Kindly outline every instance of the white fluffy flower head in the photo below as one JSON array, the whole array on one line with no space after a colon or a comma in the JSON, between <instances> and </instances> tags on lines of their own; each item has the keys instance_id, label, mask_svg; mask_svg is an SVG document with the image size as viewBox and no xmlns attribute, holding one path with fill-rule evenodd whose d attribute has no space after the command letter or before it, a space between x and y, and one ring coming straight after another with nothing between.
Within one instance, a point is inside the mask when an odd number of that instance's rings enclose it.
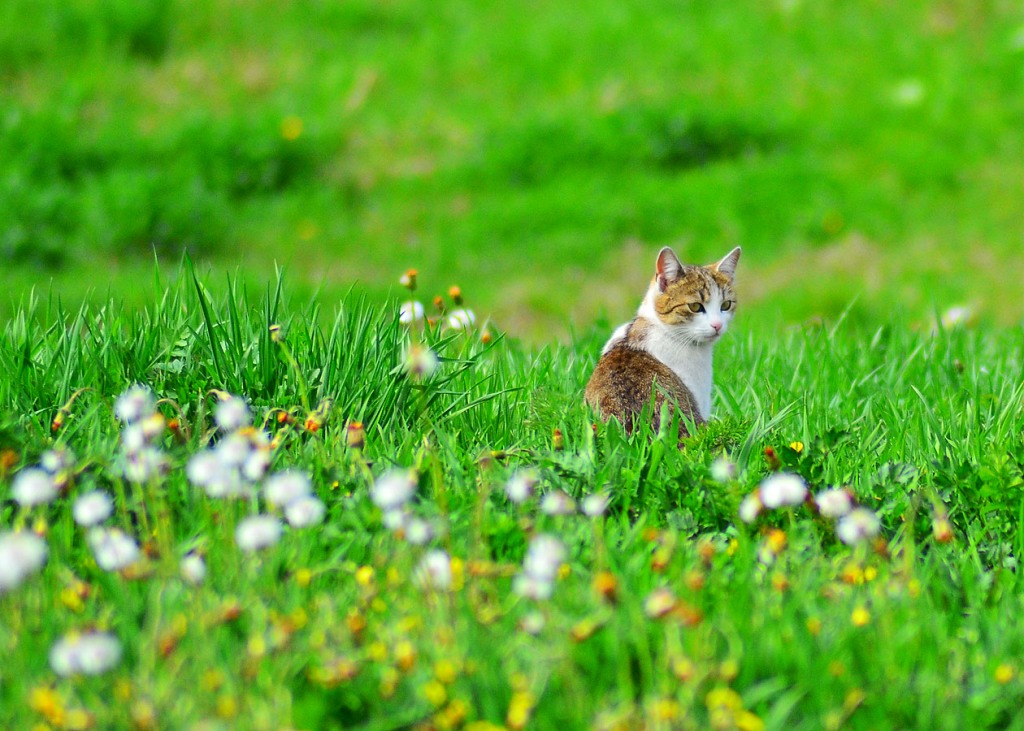
<instances>
[{"instance_id":1,"label":"white fluffy flower head","mask_svg":"<svg viewBox=\"0 0 1024 731\"><path fill-rule=\"evenodd\" d=\"M29 468L21 471L15 478L11 490L14 500L23 507L27 508L50 503L57 495L59 491L53 475L40 468Z\"/></svg>"},{"instance_id":2,"label":"white fluffy flower head","mask_svg":"<svg viewBox=\"0 0 1024 731\"><path fill-rule=\"evenodd\" d=\"M529 469L523 469L516 472L509 478L504 487L505 492L509 499L516 504L520 504L532 497L539 478L535 470Z\"/></svg>"},{"instance_id":3,"label":"white fluffy flower head","mask_svg":"<svg viewBox=\"0 0 1024 731\"><path fill-rule=\"evenodd\" d=\"M127 424L138 422L152 414L155 409L155 399L151 390L145 386L134 385L120 395L115 404L115 413L119 420Z\"/></svg>"},{"instance_id":4,"label":"white fluffy flower head","mask_svg":"<svg viewBox=\"0 0 1024 731\"><path fill-rule=\"evenodd\" d=\"M133 538L117 528L111 528L95 527L88 532L87 540L92 550L97 563L103 570L111 572L123 570L140 559L141 553L138 545Z\"/></svg>"},{"instance_id":5,"label":"white fluffy flower head","mask_svg":"<svg viewBox=\"0 0 1024 731\"><path fill-rule=\"evenodd\" d=\"M312 485L308 476L303 472L296 470L286 470L270 476L265 482L263 488L264 496L269 503L278 507L284 507L302 498L312 495Z\"/></svg>"},{"instance_id":6,"label":"white fluffy flower head","mask_svg":"<svg viewBox=\"0 0 1024 731\"><path fill-rule=\"evenodd\" d=\"M16 589L30 576L40 571L46 562L48 549L45 541L34 533L25 531L0 533L0 594Z\"/></svg>"},{"instance_id":7,"label":"white fluffy flower head","mask_svg":"<svg viewBox=\"0 0 1024 731\"><path fill-rule=\"evenodd\" d=\"M282 532L282 525L276 517L268 515L254 515L246 518L237 525L235 536L237 545L242 551L253 552L273 546L279 542Z\"/></svg>"},{"instance_id":8,"label":"white fluffy flower head","mask_svg":"<svg viewBox=\"0 0 1024 731\"><path fill-rule=\"evenodd\" d=\"M842 488L834 488L821 492L814 498L820 514L825 517L835 519L840 518L846 515L853 509L854 505L853 499L848 491Z\"/></svg>"},{"instance_id":9,"label":"white fluffy flower head","mask_svg":"<svg viewBox=\"0 0 1024 731\"><path fill-rule=\"evenodd\" d=\"M105 672L116 666L120 660L122 651L120 643L116 637L109 633L93 631L82 634L70 634L57 641L52 647L49 654L50 665L57 674L63 677L75 675L97 675Z\"/></svg>"},{"instance_id":10,"label":"white fluffy flower head","mask_svg":"<svg viewBox=\"0 0 1024 731\"><path fill-rule=\"evenodd\" d=\"M370 495L373 503L386 512L403 507L412 497L417 485L414 471L406 469L392 469L381 475L370 489Z\"/></svg>"},{"instance_id":11,"label":"white fluffy flower head","mask_svg":"<svg viewBox=\"0 0 1024 731\"><path fill-rule=\"evenodd\" d=\"M326 514L326 507L320 499L311 495L305 495L288 503L285 508L285 516L290 526L298 528L321 524Z\"/></svg>"},{"instance_id":12,"label":"white fluffy flower head","mask_svg":"<svg viewBox=\"0 0 1024 731\"><path fill-rule=\"evenodd\" d=\"M803 503L808 493L806 484L802 478L797 475L790 473L781 472L769 476L762 481L759 488L761 501L765 508L774 509L785 506L797 506Z\"/></svg>"},{"instance_id":13,"label":"white fluffy flower head","mask_svg":"<svg viewBox=\"0 0 1024 731\"><path fill-rule=\"evenodd\" d=\"M868 540L877 536L880 530L880 520L874 512L866 508L859 507L852 510L840 519L836 527L836 533L842 542L848 545L854 545L860 542Z\"/></svg>"},{"instance_id":14,"label":"white fluffy flower head","mask_svg":"<svg viewBox=\"0 0 1024 731\"><path fill-rule=\"evenodd\" d=\"M85 527L90 527L103 522L113 513L113 502L110 496L102 490L94 490L81 495L76 499L72 509L73 518L78 525Z\"/></svg>"},{"instance_id":15,"label":"white fluffy flower head","mask_svg":"<svg viewBox=\"0 0 1024 731\"><path fill-rule=\"evenodd\" d=\"M425 314L424 306L419 301L411 300L400 305L399 318L401 324L410 325L423 319Z\"/></svg>"},{"instance_id":16,"label":"white fluffy flower head","mask_svg":"<svg viewBox=\"0 0 1024 731\"><path fill-rule=\"evenodd\" d=\"M226 432L231 432L251 424L252 416L247 403L240 397L232 395L218 402L214 411L214 419L219 428Z\"/></svg>"},{"instance_id":17,"label":"white fluffy flower head","mask_svg":"<svg viewBox=\"0 0 1024 731\"><path fill-rule=\"evenodd\" d=\"M450 587L452 580L451 559L445 551L438 549L427 551L420 562L415 575L418 582L424 587L442 590L446 590Z\"/></svg>"}]
</instances>

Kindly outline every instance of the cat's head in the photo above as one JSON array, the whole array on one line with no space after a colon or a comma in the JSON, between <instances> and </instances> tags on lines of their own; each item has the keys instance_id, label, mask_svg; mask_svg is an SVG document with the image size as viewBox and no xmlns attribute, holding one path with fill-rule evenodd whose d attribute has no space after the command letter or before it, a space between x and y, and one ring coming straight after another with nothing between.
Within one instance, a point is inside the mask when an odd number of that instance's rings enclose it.
<instances>
[{"instance_id":1,"label":"cat's head","mask_svg":"<svg viewBox=\"0 0 1024 731\"><path fill-rule=\"evenodd\" d=\"M670 328L674 336L696 344L708 344L716 342L727 329L736 310L737 303L734 288L734 275L741 251L738 246L720 260L707 266L683 265L670 247L664 247L658 255L655 274L649 294L650 303L659 322Z\"/></svg>"}]
</instances>

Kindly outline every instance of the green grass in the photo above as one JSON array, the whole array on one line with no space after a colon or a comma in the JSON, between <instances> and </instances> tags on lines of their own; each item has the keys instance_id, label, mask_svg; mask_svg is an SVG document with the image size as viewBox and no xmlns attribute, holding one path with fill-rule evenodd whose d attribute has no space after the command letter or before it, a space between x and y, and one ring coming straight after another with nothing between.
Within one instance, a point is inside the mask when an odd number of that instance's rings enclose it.
<instances>
[{"instance_id":1,"label":"green grass","mask_svg":"<svg viewBox=\"0 0 1024 731\"><path fill-rule=\"evenodd\" d=\"M288 265L297 292L340 296L355 279L379 303L392 283L390 273L413 265L444 287L455 281L508 328L539 343L565 334L567 317L587 326L598 310L617 314L632 309L658 246L676 244L688 261L707 262L742 244L748 303L765 303L752 317L789 321L836 315L857 297L849 317L866 323L890 318L897 307L913 318L965 301L1001 324L1018 322L1024 309L1019 287L1022 73L1024 15L1003 3L913 1L875 5L801 2L592 2L583 13L576 4L396 0L304 3L251 2L241 14L232 3L12 0L0 12L0 196L0 249L7 263L0 282L16 295L50 282L71 306L109 286L129 293L157 250L167 267L185 250L219 268L243 265L260 282L272 276L274 261ZM303 123L295 139L283 132L292 117Z\"/></svg>"},{"instance_id":2,"label":"green grass","mask_svg":"<svg viewBox=\"0 0 1024 731\"><path fill-rule=\"evenodd\" d=\"M425 333L442 362L434 377L418 383L401 370L409 334L394 320L393 310L352 295L336 307L290 299L280 285L210 297L201 279L158 284L144 309L111 302L69 310L39 298L21 305L0 335L0 451L7 455L0 485L0 524L44 533L50 554L43 572L0 598L0 726L27 729L63 709L65 728L85 709L94 728L465 728L476 720L516 728L515 708L525 709L532 727L599 728L1020 728L1022 630L1019 624L1023 447L1018 426L1024 396L1020 331L991 328L922 331L897 318L871 329L848 321L786 330L738 321L716 353L716 419L677 450L674 438L592 424L579 395L607 330L589 330L570 345L530 349L500 335L484 345L476 333ZM217 502L188 484L183 465L212 439L213 389L243 394L274 438L273 469L294 466L309 474L329 513L320 528L286 529L281 544L252 556L235 547L232 528L263 501ZM844 484L882 519L881 543L850 548L838 542L831 524L801 508L764 515L752 527L737 521L737 505L769 472L768 446L784 469L802 475L814 491ZM368 496L369 480L393 465L415 468L419 485L414 511L441 529L432 543L458 559L450 591L426 591L413 578L423 551L387 530ZM158 442L171 461L166 476L132 488L120 475L114 398L133 382L150 384L179 428ZM142 564L126 574L101 571L69 511L73 497L97 486L116 496L115 523L150 549ZM61 679L50 668L46 656L59 636L94 627L113 631L126 650L118 667L98 677ZM20 510L8 495L14 474L57 444L78 456L65 495L49 506ZM577 498L607 490L612 500L605 518L543 515L535 500L517 507L501 491L509 475L526 466L539 471L541 493L560 488ZM567 545L567 561L549 602L519 598L510 588L531 534L551 532ZM189 549L205 554L209 577L196 588L179 579L178 560ZM652 619L644 604L657 588L668 588L680 602L674 614ZM713 480L710 464L725 453L739 468L735 480ZM346 448L346 423L365 423L366 450ZM947 545L932 538L933 518L944 511L955 537ZM600 572L610 572L617 585L613 602L592 587ZM769 565L760 560L765 545L784 536L787 545ZM301 424L318 407L324 424L311 432ZM535 637L521 627L539 614L545 622ZM283 326L283 344L271 338L271 324ZM553 447L553 429L564 435L564 450Z\"/></svg>"}]
</instances>

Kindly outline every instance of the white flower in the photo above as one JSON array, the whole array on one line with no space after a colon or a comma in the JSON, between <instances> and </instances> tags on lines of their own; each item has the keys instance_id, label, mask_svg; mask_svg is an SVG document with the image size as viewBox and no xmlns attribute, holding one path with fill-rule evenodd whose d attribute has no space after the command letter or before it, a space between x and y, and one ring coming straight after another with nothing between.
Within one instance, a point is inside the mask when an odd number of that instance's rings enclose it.
<instances>
[{"instance_id":1,"label":"white flower","mask_svg":"<svg viewBox=\"0 0 1024 731\"><path fill-rule=\"evenodd\" d=\"M113 508L113 501L107 493L101 490L95 490L84 494L77 498L72 509L73 518L77 524L84 527L90 527L102 522L112 514Z\"/></svg>"},{"instance_id":2,"label":"white flower","mask_svg":"<svg viewBox=\"0 0 1024 731\"><path fill-rule=\"evenodd\" d=\"M206 572L206 565L201 555L194 553L189 553L181 560L180 569L183 579L189 583L195 585L199 585L205 580Z\"/></svg>"},{"instance_id":3,"label":"white flower","mask_svg":"<svg viewBox=\"0 0 1024 731\"><path fill-rule=\"evenodd\" d=\"M476 317L473 311L469 309L460 308L451 312L447 320L447 324L448 328L458 330L467 329L474 325L476 321Z\"/></svg>"},{"instance_id":4,"label":"white flower","mask_svg":"<svg viewBox=\"0 0 1024 731\"><path fill-rule=\"evenodd\" d=\"M445 590L450 587L452 579L451 561L449 555L443 550L436 549L427 552L421 560L415 574L418 583L424 587Z\"/></svg>"},{"instance_id":5,"label":"white flower","mask_svg":"<svg viewBox=\"0 0 1024 731\"><path fill-rule=\"evenodd\" d=\"M523 572L536 579L553 581L566 556L566 550L560 539L548 534L539 534L532 538L523 563Z\"/></svg>"},{"instance_id":6,"label":"white flower","mask_svg":"<svg viewBox=\"0 0 1024 731\"><path fill-rule=\"evenodd\" d=\"M245 518L237 526L235 536L238 547L247 552L252 552L273 546L279 542L282 532L282 525L276 517L268 515L256 515Z\"/></svg>"},{"instance_id":7,"label":"white flower","mask_svg":"<svg viewBox=\"0 0 1024 731\"><path fill-rule=\"evenodd\" d=\"M245 435L237 432L233 432L220 440L214 448L215 453L223 464L235 468L242 467L251 454L254 448L250 439Z\"/></svg>"},{"instance_id":8,"label":"white flower","mask_svg":"<svg viewBox=\"0 0 1024 731\"><path fill-rule=\"evenodd\" d=\"M854 505L851 495L847 490L840 488L834 488L822 492L817 495L815 500L821 515L828 518L840 518L846 515L853 509Z\"/></svg>"},{"instance_id":9,"label":"white flower","mask_svg":"<svg viewBox=\"0 0 1024 731\"><path fill-rule=\"evenodd\" d=\"M880 520L874 512L861 506L854 509L840 519L836 527L836 533L842 542L848 545L853 545L859 542L870 539L878 535L880 528Z\"/></svg>"},{"instance_id":10,"label":"white flower","mask_svg":"<svg viewBox=\"0 0 1024 731\"><path fill-rule=\"evenodd\" d=\"M519 574L514 577L512 587L513 591L522 597L539 601L550 599L553 594L554 588L553 580L547 580L539 579L528 574Z\"/></svg>"},{"instance_id":11,"label":"white flower","mask_svg":"<svg viewBox=\"0 0 1024 731\"><path fill-rule=\"evenodd\" d=\"M189 461L186 468L186 474L190 482L197 487L203 487L220 479L224 470L221 460L215 452L207 450L195 454Z\"/></svg>"},{"instance_id":12,"label":"white flower","mask_svg":"<svg viewBox=\"0 0 1024 731\"><path fill-rule=\"evenodd\" d=\"M757 490L749 494L741 501L738 511L740 519L744 522L749 524L754 522L763 507L760 497L759 491Z\"/></svg>"},{"instance_id":13,"label":"white flower","mask_svg":"<svg viewBox=\"0 0 1024 731\"><path fill-rule=\"evenodd\" d=\"M504 489L506 494L511 501L515 503L520 504L529 499L532 495L539 478L535 470L520 470L513 474L506 483Z\"/></svg>"},{"instance_id":14,"label":"white flower","mask_svg":"<svg viewBox=\"0 0 1024 731\"><path fill-rule=\"evenodd\" d=\"M539 611L533 611L524 615L521 619L518 627L523 631L531 635L538 635L543 630L546 623L546 619L543 613Z\"/></svg>"},{"instance_id":15,"label":"white flower","mask_svg":"<svg viewBox=\"0 0 1024 731\"><path fill-rule=\"evenodd\" d=\"M789 473L776 473L764 479L760 485L760 499L765 508L774 509L784 506L796 506L803 503L807 495L807 487L802 478L797 475Z\"/></svg>"},{"instance_id":16,"label":"white flower","mask_svg":"<svg viewBox=\"0 0 1024 731\"><path fill-rule=\"evenodd\" d=\"M609 504L610 500L609 496L605 493L595 493L584 498L581 503L581 510L583 514L589 517L599 517L604 514Z\"/></svg>"},{"instance_id":17,"label":"white flower","mask_svg":"<svg viewBox=\"0 0 1024 731\"><path fill-rule=\"evenodd\" d=\"M47 554L47 543L33 532L0 532L0 595L21 585L26 578L41 570L46 562Z\"/></svg>"},{"instance_id":18,"label":"white flower","mask_svg":"<svg viewBox=\"0 0 1024 731\"><path fill-rule=\"evenodd\" d=\"M255 482L263 478L270 466L272 460L272 456L270 450L257 448L252 451L246 459L241 468L241 472L244 478L252 482Z\"/></svg>"},{"instance_id":19,"label":"white flower","mask_svg":"<svg viewBox=\"0 0 1024 731\"><path fill-rule=\"evenodd\" d=\"M409 517L409 515L404 508L396 508L383 511L382 524L389 530L394 532L403 529Z\"/></svg>"},{"instance_id":20,"label":"white flower","mask_svg":"<svg viewBox=\"0 0 1024 731\"><path fill-rule=\"evenodd\" d=\"M737 466L732 461L725 457L719 457L713 461L710 470L711 475L714 480L720 483L728 482L735 479L737 475Z\"/></svg>"},{"instance_id":21,"label":"white flower","mask_svg":"<svg viewBox=\"0 0 1024 731\"><path fill-rule=\"evenodd\" d=\"M965 326L969 324L973 317L973 312L971 308L967 306L956 306L948 309L942 314L941 321L943 330L950 330L960 326Z\"/></svg>"},{"instance_id":22,"label":"white flower","mask_svg":"<svg viewBox=\"0 0 1024 731\"><path fill-rule=\"evenodd\" d=\"M408 349L405 356L404 367L406 372L410 375L416 378L427 378L433 374L438 368L439 362L435 353L430 349L418 344L413 344Z\"/></svg>"},{"instance_id":23,"label":"white flower","mask_svg":"<svg viewBox=\"0 0 1024 731\"><path fill-rule=\"evenodd\" d=\"M323 521L326 511L326 507L320 499L310 495L297 498L288 503L285 508L285 516L289 524L297 528L306 527L319 524Z\"/></svg>"},{"instance_id":24,"label":"white flower","mask_svg":"<svg viewBox=\"0 0 1024 731\"><path fill-rule=\"evenodd\" d=\"M412 497L417 485L414 472L406 469L392 469L378 477L374 484L370 489L370 496L374 504L386 512L404 506Z\"/></svg>"},{"instance_id":25,"label":"white flower","mask_svg":"<svg viewBox=\"0 0 1024 731\"><path fill-rule=\"evenodd\" d=\"M423 319L425 313L423 305L418 301L413 300L404 303L400 306L399 319L402 324L408 325Z\"/></svg>"},{"instance_id":26,"label":"white flower","mask_svg":"<svg viewBox=\"0 0 1024 731\"><path fill-rule=\"evenodd\" d=\"M146 447L148 442L144 429L140 423L133 423L126 426L121 433L121 440L122 446L126 453L131 454L141 451Z\"/></svg>"},{"instance_id":27,"label":"white flower","mask_svg":"<svg viewBox=\"0 0 1024 731\"><path fill-rule=\"evenodd\" d=\"M418 517L410 517L405 526L405 538L411 545L424 545L430 541L434 535L433 529L427 521Z\"/></svg>"},{"instance_id":28,"label":"white flower","mask_svg":"<svg viewBox=\"0 0 1024 731\"><path fill-rule=\"evenodd\" d=\"M53 475L71 468L74 462L74 456L70 451L65 448L46 450L40 457L40 467Z\"/></svg>"},{"instance_id":29,"label":"white flower","mask_svg":"<svg viewBox=\"0 0 1024 731\"><path fill-rule=\"evenodd\" d=\"M141 555L139 547L135 540L117 528L108 528L99 527L90 529L87 539L99 567L106 571L119 571L138 561Z\"/></svg>"},{"instance_id":30,"label":"white flower","mask_svg":"<svg viewBox=\"0 0 1024 731\"><path fill-rule=\"evenodd\" d=\"M42 469L36 468L29 468L21 471L14 479L11 492L14 499L23 507L28 508L49 503L58 496L58 487L52 475Z\"/></svg>"},{"instance_id":31,"label":"white flower","mask_svg":"<svg viewBox=\"0 0 1024 731\"><path fill-rule=\"evenodd\" d=\"M309 477L305 474L297 470L287 470L270 476L264 484L263 491L265 499L272 505L279 507L284 507L302 498L312 495L312 487Z\"/></svg>"},{"instance_id":32,"label":"white flower","mask_svg":"<svg viewBox=\"0 0 1024 731\"><path fill-rule=\"evenodd\" d=\"M232 432L244 426L251 424L252 418L249 408L245 401L237 396L231 396L218 402L214 411L214 420L220 429L226 432Z\"/></svg>"},{"instance_id":33,"label":"white flower","mask_svg":"<svg viewBox=\"0 0 1024 731\"><path fill-rule=\"evenodd\" d=\"M155 399L149 388L140 385L136 385L131 387L119 396L115 404L115 413L119 420L127 424L139 421L152 414L155 409Z\"/></svg>"},{"instance_id":34,"label":"white flower","mask_svg":"<svg viewBox=\"0 0 1024 731\"><path fill-rule=\"evenodd\" d=\"M561 490L552 490L544 495L540 504L540 510L547 515L566 515L574 513L576 508L575 502L571 496Z\"/></svg>"},{"instance_id":35,"label":"white flower","mask_svg":"<svg viewBox=\"0 0 1024 731\"><path fill-rule=\"evenodd\" d=\"M148 447L138 452L126 454L124 459L123 474L128 481L136 483L146 482L162 473L168 465L168 459L160 450L154 447Z\"/></svg>"},{"instance_id":36,"label":"white flower","mask_svg":"<svg viewBox=\"0 0 1024 731\"><path fill-rule=\"evenodd\" d=\"M50 665L57 674L63 677L80 674L95 675L103 673L113 668L120 660L122 651L120 643L116 637L109 633L94 631L81 634L68 634L53 645L49 654Z\"/></svg>"}]
</instances>

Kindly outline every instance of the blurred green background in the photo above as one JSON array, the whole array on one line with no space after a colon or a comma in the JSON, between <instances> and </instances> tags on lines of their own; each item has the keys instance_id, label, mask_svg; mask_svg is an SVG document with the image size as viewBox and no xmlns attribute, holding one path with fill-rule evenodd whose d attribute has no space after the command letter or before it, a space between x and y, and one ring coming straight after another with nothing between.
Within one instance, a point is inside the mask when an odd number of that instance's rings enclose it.
<instances>
[{"instance_id":1,"label":"blurred green background","mask_svg":"<svg viewBox=\"0 0 1024 731\"><path fill-rule=\"evenodd\" d=\"M994 323L1017 323L1024 314L1024 10L1019 3L976 0L921 2L774 0L523 1L387 0L5 0L0 6L0 250L5 312L34 288L70 304L110 292L131 302L153 297L153 255L171 278L187 250L215 284L231 273L261 292L280 263L293 294L338 297L357 282L374 299L397 294L401 271L416 266L427 298L457 282L477 312L533 342L552 340L605 316L616 322L630 316L644 290L658 247L672 244L687 261L707 262L742 244L741 297L749 323L784 323L835 316L852 303L851 318L882 321L897 313L924 321L953 305L967 304Z\"/></svg>"}]
</instances>

